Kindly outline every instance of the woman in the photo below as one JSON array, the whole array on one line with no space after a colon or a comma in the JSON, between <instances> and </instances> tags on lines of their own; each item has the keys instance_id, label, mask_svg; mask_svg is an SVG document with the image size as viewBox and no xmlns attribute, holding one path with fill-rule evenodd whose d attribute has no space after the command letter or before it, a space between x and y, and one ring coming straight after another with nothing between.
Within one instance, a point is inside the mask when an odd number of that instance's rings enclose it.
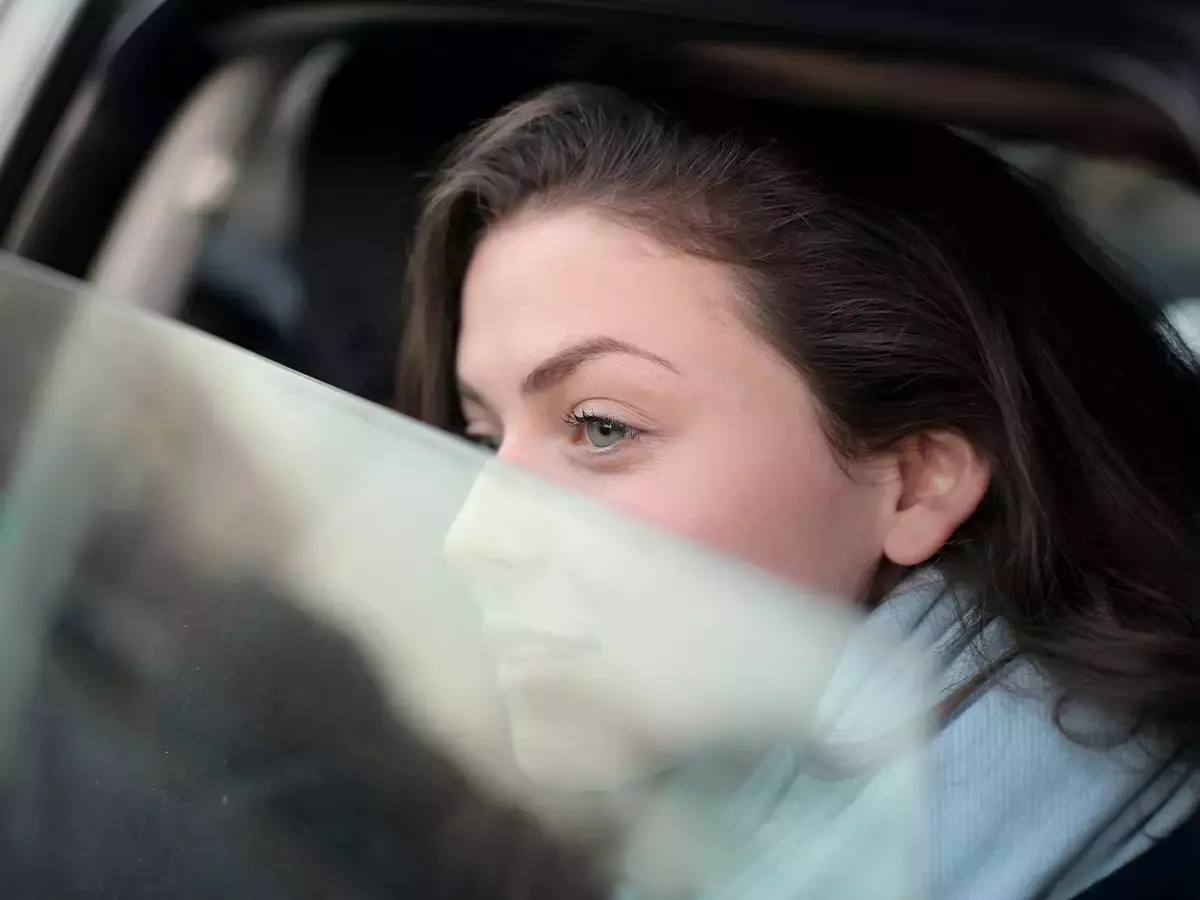
<instances>
[{"instance_id":1,"label":"woman","mask_svg":"<svg viewBox=\"0 0 1200 900\"><path fill-rule=\"evenodd\" d=\"M1147 303L1087 251L1087 243L993 155L941 128L782 112L664 94L643 102L611 88L574 84L551 88L503 112L465 139L429 190L410 267L411 318L401 361L401 409L430 423L467 434L509 461L752 563L900 621L926 641L939 672L943 715L935 744L933 897L1071 897L1142 852L1193 808L1187 781L1200 744L1200 560L1200 375Z\"/></svg>"}]
</instances>

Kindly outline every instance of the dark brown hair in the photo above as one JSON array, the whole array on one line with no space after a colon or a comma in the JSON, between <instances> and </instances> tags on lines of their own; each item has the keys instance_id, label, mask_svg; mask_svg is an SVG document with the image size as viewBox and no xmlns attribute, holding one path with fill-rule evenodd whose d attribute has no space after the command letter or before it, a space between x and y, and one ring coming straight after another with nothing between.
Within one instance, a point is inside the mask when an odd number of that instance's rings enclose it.
<instances>
[{"instance_id":1,"label":"dark brown hair","mask_svg":"<svg viewBox=\"0 0 1200 900\"><path fill-rule=\"evenodd\" d=\"M443 428L459 427L454 375L460 286L473 249L488 227L530 206L588 205L691 255L727 263L741 279L748 318L808 382L820 402L830 443L848 458L869 454L925 429L953 429L967 436L992 464L992 484L982 505L935 560L970 599L963 623L972 630L999 617L1015 637L1016 650L1051 678L1066 699L1101 705L1138 729L1200 748L1200 380L1195 359L1160 321L1158 309L1112 270L1100 252L1037 191L988 151L942 127L782 110L657 93L652 103L603 86L569 85L550 88L509 108L468 136L428 191L409 271L410 317L400 362L400 409Z\"/></svg>"}]
</instances>

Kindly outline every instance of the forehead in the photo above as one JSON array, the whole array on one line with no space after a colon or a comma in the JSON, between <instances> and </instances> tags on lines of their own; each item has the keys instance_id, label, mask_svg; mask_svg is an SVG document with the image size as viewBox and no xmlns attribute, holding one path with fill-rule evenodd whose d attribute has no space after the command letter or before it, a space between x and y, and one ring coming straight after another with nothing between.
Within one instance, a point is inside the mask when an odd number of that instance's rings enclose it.
<instances>
[{"instance_id":1,"label":"forehead","mask_svg":"<svg viewBox=\"0 0 1200 900\"><path fill-rule=\"evenodd\" d=\"M705 355L726 354L749 342L760 344L741 324L741 301L732 272L724 265L676 253L641 232L583 209L558 212L529 212L492 230L482 241L471 262L463 288L459 360L461 374L470 381L474 369L506 363L528 367L577 342L603 337L627 341L684 365Z\"/></svg>"}]
</instances>

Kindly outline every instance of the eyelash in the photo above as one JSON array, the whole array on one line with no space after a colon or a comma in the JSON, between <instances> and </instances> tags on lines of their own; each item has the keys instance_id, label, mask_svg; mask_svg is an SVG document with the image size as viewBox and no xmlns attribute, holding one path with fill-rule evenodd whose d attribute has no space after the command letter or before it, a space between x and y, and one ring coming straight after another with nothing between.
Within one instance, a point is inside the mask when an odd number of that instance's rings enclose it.
<instances>
[{"instance_id":1,"label":"eyelash","mask_svg":"<svg viewBox=\"0 0 1200 900\"><path fill-rule=\"evenodd\" d=\"M489 453L496 453L499 449L499 440L495 437L488 435L484 435L465 433L462 436L469 442Z\"/></svg>"},{"instance_id":2,"label":"eyelash","mask_svg":"<svg viewBox=\"0 0 1200 900\"><path fill-rule=\"evenodd\" d=\"M619 420L606 416L590 413L585 410L578 413L572 411L563 417L563 422L574 431L593 423L622 432L626 441L637 441L641 436L641 431ZM496 453L499 448L499 439L489 435L464 434L465 439L489 452ZM594 448L594 452L601 453L613 451L622 441L610 448Z\"/></svg>"},{"instance_id":3,"label":"eyelash","mask_svg":"<svg viewBox=\"0 0 1200 900\"><path fill-rule=\"evenodd\" d=\"M563 418L564 423L574 430L580 429L590 424L605 426L623 433L625 440L632 441L639 439L641 432L632 426L611 417L594 414L583 410L578 413L572 411ZM595 448L596 452L615 449L619 443L612 448Z\"/></svg>"}]
</instances>

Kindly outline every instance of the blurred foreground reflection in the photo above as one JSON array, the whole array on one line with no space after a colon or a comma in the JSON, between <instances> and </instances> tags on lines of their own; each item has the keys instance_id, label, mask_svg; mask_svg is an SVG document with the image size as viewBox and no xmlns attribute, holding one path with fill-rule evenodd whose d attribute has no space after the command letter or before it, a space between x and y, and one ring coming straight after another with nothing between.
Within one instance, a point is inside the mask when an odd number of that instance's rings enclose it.
<instances>
[{"instance_id":1,"label":"blurred foreground reflection","mask_svg":"<svg viewBox=\"0 0 1200 900\"><path fill-rule=\"evenodd\" d=\"M106 301L8 259L0 271L4 507L0 511L0 763L0 879L6 897L214 898L354 897L921 898L928 841L924 751L931 708L919 657L886 622L861 619L849 606L697 548L492 461L471 447L180 326Z\"/></svg>"}]
</instances>

